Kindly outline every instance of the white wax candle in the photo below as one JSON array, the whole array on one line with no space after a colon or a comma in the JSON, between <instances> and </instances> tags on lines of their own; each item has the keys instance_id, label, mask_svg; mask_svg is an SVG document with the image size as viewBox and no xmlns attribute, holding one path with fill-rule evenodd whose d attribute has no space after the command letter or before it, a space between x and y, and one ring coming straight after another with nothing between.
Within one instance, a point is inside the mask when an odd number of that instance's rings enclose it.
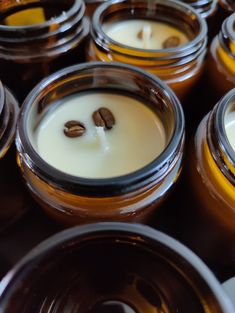
<instances>
[{"instance_id":1,"label":"white wax candle","mask_svg":"<svg viewBox=\"0 0 235 313\"><path fill-rule=\"evenodd\" d=\"M225 128L228 140L229 140L230 145L231 145L233 150L235 151L235 112L231 112L230 114L229 112L225 119Z\"/></svg>"},{"instance_id":2,"label":"white wax candle","mask_svg":"<svg viewBox=\"0 0 235 313\"><path fill-rule=\"evenodd\" d=\"M65 98L63 102L54 110L46 115L39 124L36 130L30 130L31 127L29 122L29 133L33 146L40 156L48 163L54 167L64 172L77 176L91 178L105 178L123 175L139 169L151 162L162 152L166 144L166 138L163 126L158 116L142 103L135 99L124 95L96 92L91 93L79 94L72 97ZM104 149L97 134L97 128L92 117L93 112L102 107L108 108L115 118L115 124L111 130L105 130L105 140L107 141L108 149ZM74 138L67 137L63 132L65 123L71 120L78 120L85 126L86 130L82 136Z\"/></svg>"},{"instance_id":3,"label":"white wax candle","mask_svg":"<svg viewBox=\"0 0 235 313\"><path fill-rule=\"evenodd\" d=\"M121 20L121 21L103 24L103 28L104 32L112 39L122 44L136 48L138 48L150 50L155 49L163 49L163 45L165 41L171 37L179 37L179 45L182 45L188 42L189 40L185 33L184 33L177 28L166 23L156 21L146 20ZM151 36L149 36L147 45L146 43L146 36L137 36L140 32L144 33L144 29L151 29ZM148 30L148 35L150 32Z\"/></svg>"}]
</instances>

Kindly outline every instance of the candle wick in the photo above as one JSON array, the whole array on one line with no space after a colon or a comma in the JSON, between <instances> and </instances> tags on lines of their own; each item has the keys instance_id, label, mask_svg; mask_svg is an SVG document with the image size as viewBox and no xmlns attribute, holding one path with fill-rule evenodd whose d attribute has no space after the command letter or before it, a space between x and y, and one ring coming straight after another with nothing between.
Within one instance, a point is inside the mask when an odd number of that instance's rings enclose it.
<instances>
[{"instance_id":1,"label":"candle wick","mask_svg":"<svg viewBox=\"0 0 235 313\"><path fill-rule=\"evenodd\" d=\"M146 49L149 47L150 37L151 39L152 34L152 30L150 25L146 24L143 27L142 32L143 44L143 48Z\"/></svg>"},{"instance_id":2,"label":"candle wick","mask_svg":"<svg viewBox=\"0 0 235 313\"><path fill-rule=\"evenodd\" d=\"M109 146L107 140L107 138L105 132L104 127L95 127L96 129L97 136L99 140L100 144L102 148L102 150L107 151L109 150Z\"/></svg>"}]
</instances>

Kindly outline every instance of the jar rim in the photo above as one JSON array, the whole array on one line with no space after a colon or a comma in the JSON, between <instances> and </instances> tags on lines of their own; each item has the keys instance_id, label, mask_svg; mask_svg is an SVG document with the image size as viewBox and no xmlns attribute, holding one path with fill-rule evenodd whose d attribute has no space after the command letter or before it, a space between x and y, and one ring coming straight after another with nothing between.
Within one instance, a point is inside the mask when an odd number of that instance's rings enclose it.
<instances>
[{"instance_id":1,"label":"jar rim","mask_svg":"<svg viewBox=\"0 0 235 313\"><path fill-rule=\"evenodd\" d=\"M233 167L235 168L235 152L232 148L231 144L229 142L225 128L225 115L232 103L235 103L235 88L234 88L223 97L218 103L218 107L216 108L215 117L215 128L217 132L218 136L218 143L223 152L225 153Z\"/></svg>"},{"instance_id":2,"label":"jar rim","mask_svg":"<svg viewBox=\"0 0 235 313\"><path fill-rule=\"evenodd\" d=\"M5 99L5 94L3 85L1 81L0 79L0 118L3 110Z\"/></svg>"},{"instance_id":3,"label":"jar rim","mask_svg":"<svg viewBox=\"0 0 235 313\"><path fill-rule=\"evenodd\" d=\"M152 52L153 57L164 52L168 54L172 53L178 56L179 52L187 55L192 53L191 48L196 46L203 41L207 34L207 25L205 21L195 9L189 5L185 3L180 2L176 0L154 0L153 5L154 3L158 4L171 7L172 9L181 11L181 13L189 14L199 21L200 29L198 35L193 39L182 45L176 47L163 49L148 49L138 48L131 46L126 45L119 42L109 37L104 31L102 25L102 21L101 17L108 10L110 6L122 3L127 3L131 5L138 3L147 3L142 0L135 0L137 1L129 0L113 0L102 3L96 10L93 15L91 25L91 35L95 41L95 34L101 34L101 36L107 44L107 46L114 45L130 51L132 55L135 51L145 53L149 56ZM151 20L153 17L151 15Z\"/></svg>"},{"instance_id":4,"label":"jar rim","mask_svg":"<svg viewBox=\"0 0 235 313\"><path fill-rule=\"evenodd\" d=\"M19 105L17 100L7 87L2 85L3 89L4 97L4 108L7 107L7 109L4 113L4 109L3 112L5 116L7 111L7 113L8 118L7 123L4 128L4 132L1 134L0 139L0 159L5 155L14 139L16 128L19 110ZM4 117L3 115L3 119L4 121Z\"/></svg>"},{"instance_id":5,"label":"jar rim","mask_svg":"<svg viewBox=\"0 0 235 313\"><path fill-rule=\"evenodd\" d=\"M57 24L61 24L65 22L76 13L77 13L80 8L81 6L82 8L82 0L73 0L74 2L72 6L66 11L66 14L61 14L52 19L48 20L44 22L31 25L13 26L6 25L0 24L0 31L6 31L14 33L14 32L18 31L37 30L50 27L52 25ZM21 5L21 2L19 2L19 5Z\"/></svg>"},{"instance_id":6,"label":"jar rim","mask_svg":"<svg viewBox=\"0 0 235 313\"><path fill-rule=\"evenodd\" d=\"M217 0L201 0L197 1L193 0L183 0L183 2L191 5L202 17L207 19L208 18L213 14L217 7Z\"/></svg>"},{"instance_id":7,"label":"jar rim","mask_svg":"<svg viewBox=\"0 0 235 313\"><path fill-rule=\"evenodd\" d=\"M95 196L99 195L106 196L113 194L118 195L122 193L124 188L130 192L145 185L149 182L152 182L154 177L166 172L175 156L184 137L184 114L180 102L172 90L163 82L158 78L153 75L133 66L116 62L89 62L65 68L51 75L43 80L32 90L23 103L18 122L16 145L18 145L18 137L19 141L18 151L23 147L27 156L35 166L38 174L49 180L51 184L64 190L62 187L64 183L68 182L73 191L79 186L79 193L85 195L91 195L91 192ZM76 72L81 72L88 69L92 69L98 67L109 69L116 69L129 70L139 75L144 75L149 80L162 89L165 99L169 99L174 111L175 122L174 129L168 144L164 149L161 154L148 164L138 170L124 175L108 178L104 178L96 179L70 175L55 168L44 161L33 147L27 134L27 128L26 123L30 108L39 95L50 85L58 79L65 77ZM93 193L90 187L94 187Z\"/></svg>"},{"instance_id":8,"label":"jar rim","mask_svg":"<svg viewBox=\"0 0 235 313\"><path fill-rule=\"evenodd\" d=\"M226 19L225 20L222 25L222 36L224 37L225 41L229 39L229 40L233 41L234 44L235 42L235 31L234 33L235 25L235 13L233 13Z\"/></svg>"},{"instance_id":9,"label":"jar rim","mask_svg":"<svg viewBox=\"0 0 235 313\"><path fill-rule=\"evenodd\" d=\"M22 279L26 276L28 271L26 269L39 264L43 259L47 257L48 253L52 253L57 251L62 244L64 249L72 246L69 243L73 240L79 243L79 239L88 242L96 236L106 238L109 233L113 238L116 233L122 234L120 236L130 235L138 240L142 240L143 245L150 246L154 249L154 244L161 244L165 249L169 249L173 254L180 257L193 268L208 287L210 291L215 297L216 301L222 311L228 313L233 311L232 307L232 303L215 276L202 260L191 250L177 240L162 232L145 225L131 223L111 222L100 222L90 224L77 226L64 230L50 237L39 244L23 257L7 274L1 281L0 290L0 302L3 307L6 305L17 287L17 280Z\"/></svg>"}]
</instances>

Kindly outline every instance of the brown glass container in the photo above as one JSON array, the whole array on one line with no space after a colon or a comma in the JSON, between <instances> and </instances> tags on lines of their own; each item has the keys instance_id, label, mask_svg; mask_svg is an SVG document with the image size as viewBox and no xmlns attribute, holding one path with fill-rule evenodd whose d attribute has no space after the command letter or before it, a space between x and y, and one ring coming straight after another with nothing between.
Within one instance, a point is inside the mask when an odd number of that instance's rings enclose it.
<instances>
[{"instance_id":1,"label":"brown glass container","mask_svg":"<svg viewBox=\"0 0 235 313\"><path fill-rule=\"evenodd\" d=\"M213 40L210 47L207 69L207 75L210 86L211 93L213 92L214 96L218 98L222 97L226 92L235 87L235 31L234 33L235 25L235 13L234 13L224 21L220 32Z\"/></svg>"},{"instance_id":2,"label":"brown glass container","mask_svg":"<svg viewBox=\"0 0 235 313\"><path fill-rule=\"evenodd\" d=\"M217 0L180 0L192 6L197 12L201 14L202 17L206 19L210 19L211 16L214 15L217 8Z\"/></svg>"},{"instance_id":3,"label":"brown glass container","mask_svg":"<svg viewBox=\"0 0 235 313\"><path fill-rule=\"evenodd\" d=\"M69 229L54 236L44 242L33 250L11 271L7 275L1 282L0 295L0 304L2 313L32 312L37 313L55 313L66 312L97 313L116 312L120 313L161 312L173 313L177 312L188 313L235 313L231 303L219 283L210 271L195 254L178 242L162 233L154 230L146 226L123 223L98 223Z\"/></svg>"},{"instance_id":4,"label":"brown glass container","mask_svg":"<svg viewBox=\"0 0 235 313\"><path fill-rule=\"evenodd\" d=\"M217 15L216 16L217 10L217 0L180 0L192 6L202 17L206 19L208 27L208 33L209 43L211 40L215 35L216 34L215 29L217 28L218 20L216 19Z\"/></svg>"},{"instance_id":5,"label":"brown glass container","mask_svg":"<svg viewBox=\"0 0 235 313\"><path fill-rule=\"evenodd\" d=\"M182 100L190 92L198 80L202 72L206 50L207 36L207 29L206 22L201 18L199 14L188 6L177 1L161 0L153 0L149 6L147 1L140 0L136 1L128 0L114 0L102 4L96 11L93 16L91 28L91 40L88 51L88 60L96 60L109 62L112 61L117 61L137 66L148 71L157 76L168 84ZM146 19L157 21L165 22L176 27L186 34L190 40L186 44L173 48L153 50L135 48L121 44L107 36L103 29L104 23L112 23L112 21L127 20L130 19Z\"/></svg>"},{"instance_id":6,"label":"brown glass container","mask_svg":"<svg viewBox=\"0 0 235 313\"><path fill-rule=\"evenodd\" d=\"M21 1L13 0L0 2L0 76L2 80L17 96L21 102L30 90L43 78L47 76L54 71L69 65L84 61L84 52L83 45L89 31L89 24L87 18L84 18L85 6L81 0L60 0L56 1L48 0L25 0Z\"/></svg>"},{"instance_id":7,"label":"brown glass container","mask_svg":"<svg viewBox=\"0 0 235 313\"><path fill-rule=\"evenodd\" d=\"M66 224L76 224L94 221L118 220L127 221L145 221L152 215L168 195L171 189L175 184L180 173L184 142L184 118L181 106L178 100L170 89L156 77L137 68L120 63L91 62L68 68L54 74L40 83L28 96L23 106L19 119L17 136L16 141L18 153L18 162L28 187L36 199L51 216ZM166 137L166 146L162 153L150 163L136 171L122 176L100 179L91 179L69 175L55 168L44 161L33 147L29 137L29 129L36 129L38 121L50 111L60 101L68 95L97 90L125 94L131 97L137 98L158 115L163 124Z\"/></svg>"},{"instance_id":8,"label":"brown glass container","mask_svg":"<svg viewBox=\"0 0 235 313\"><path fill-rule=\"evenodd\" d=\"M223 273L235 274L235 204L235 152L229 142L225 129L225 120L228 114L235 111L235 88L222 98L214 108L202 121L197 130L189 157L189 165L186 172L188 180L188 193L189 197L188 201L193 204L192 209L187 212L188 220L185 218L186 228L189 230L181 235L185 237L184 239L194 251L196 251L205 260Z\"/></svg>"},{"instance_id":9,"label":"brown glass container","mask_svg":"<svg viewBox=\"0 0 235 313\"><path fill-rule=\"evenodd\" d=\"M11 145L14 139L19 108L17 101L10 91L0 83L0 231L4 228L20 217L28 208L28 202L23 189L21 185L16 165L14 147L9 151Z\"/></svg>"}]
</instances>

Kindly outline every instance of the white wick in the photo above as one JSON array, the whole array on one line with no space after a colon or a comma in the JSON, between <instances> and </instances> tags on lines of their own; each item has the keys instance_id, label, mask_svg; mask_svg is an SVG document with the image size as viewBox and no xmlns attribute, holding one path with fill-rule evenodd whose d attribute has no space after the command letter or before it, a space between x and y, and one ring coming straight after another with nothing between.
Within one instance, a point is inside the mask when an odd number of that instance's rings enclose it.
<instances>
[{"instance_id":1,"label":"white wick","mask_svg":"<svg viewBox=\"0 0 235 313\"><path fill-rule=\"evenodd\" d=\"M102 148L104 151L108 151L109 150L109 146L107 140L107 138L105 132L104 127L94 127L96 128L96 132Z\"/></svg>"},{"instance_id":2,"label":"white wick","mask_svg":"<svg viewBox=\"0 0 235 313\"><path fill-rule=\"evenodd\" d=\"M142 31L143 47L145 49L147 49L149 46L150 39L152 34L152 30L150 25L149 24L145 24L143 27Z\"/></svg>"}]
</instances>

